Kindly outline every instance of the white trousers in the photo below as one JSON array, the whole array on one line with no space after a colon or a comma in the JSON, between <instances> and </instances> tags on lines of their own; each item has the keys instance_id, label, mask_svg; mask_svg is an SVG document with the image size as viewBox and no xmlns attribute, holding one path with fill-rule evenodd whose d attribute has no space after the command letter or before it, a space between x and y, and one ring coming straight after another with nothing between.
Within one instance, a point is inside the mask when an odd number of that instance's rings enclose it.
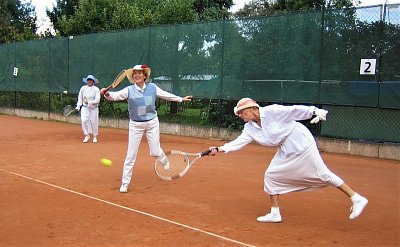
<instances>
[{"instance_id":1,"label":"white trousers","mask_svg":"<svg viewBox=\"0 0 400 247\"><path fill-rule=\"evenodd\" d=\"M99 111L98 107L92 108L86 107L82 107L81 110L81 123L84 136L85 135L92 134L97 137L98 133L99 113Z\"/></svg>"},{"instance_id":2,"label":"white trousers","mask_svg":"<svg viewBox=\"0 0 400 247\"><path fill-rule=\"evenodd\" d=\"M158 117L146 122L137 122L130 120L129 123L129 134L127 154L124 164L122 178L122 183L130 183L132 176L133 169L137 157L137 153L144 133L146 133L146 136L150 151L150 155L156 157L160 160L164 157L164 153L160 146L160 140L159 121Z\"/></svg>"}]
</instances>

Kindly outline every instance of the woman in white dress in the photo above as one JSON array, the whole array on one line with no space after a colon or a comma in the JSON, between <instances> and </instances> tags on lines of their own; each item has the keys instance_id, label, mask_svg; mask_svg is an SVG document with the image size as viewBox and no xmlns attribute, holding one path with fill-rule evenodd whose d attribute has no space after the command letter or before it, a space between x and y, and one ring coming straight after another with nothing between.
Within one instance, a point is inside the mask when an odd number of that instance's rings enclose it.
<instances>
[{"instance_id":1,"label":"woman in white dress","mask_svg":"<svg viewBox=\"0 0 400 247\"><path fill-rule=\"evenodd\" d=\"M82 128L84 136L83 142L86 143L90 140L90 134L94 135L93 136L93 142L95 143L97 142L99 119L99 111L98 106L100 102L100 89L96 86L97 79L93 75L89 75L85 78L83 78L83 82L87 85L82 86L79 92L78 97L76 108L77 111L81 110L81 120Z\"/></svg>"},{"instance_id":2,"label":"woman in white dress","mask_svg":"<svg viewBox=\"0 0 400 247\"><path fill-rule=\"evenodd\" d=\"M211 155L215 155L218 152L227 152L235 151L254 141L265 146L277 146L278 150L271 162L265 173L264 180L264 191L270 195L271 209L266 215L258 217L256 221L263 222L272 222L277 223L283 221L279 209L279 195L290 192L310 190L330 186L334 186L343 192L351 199L352 203L350 219L355 219L361 214L368 202L366 198L353 191L342 179L330 171L324 163L320 155L314 138L309 130L296 120L304 120L312 118L311 123L316 123L322 120L326 120L327 111L313 106L293 105L294 106L272 105L261 107L253 100L249 98L244 98L239 101L234 109L234 113L246 122L242 133L236 139L217 148L211 147Z\"/></svg>"}]
</instances>

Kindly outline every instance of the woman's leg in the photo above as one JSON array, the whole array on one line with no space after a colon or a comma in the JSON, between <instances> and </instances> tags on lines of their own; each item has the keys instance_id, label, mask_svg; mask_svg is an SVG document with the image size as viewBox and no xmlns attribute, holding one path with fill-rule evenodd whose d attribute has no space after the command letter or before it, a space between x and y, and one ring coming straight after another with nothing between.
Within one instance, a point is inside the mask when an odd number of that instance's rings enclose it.
<instances>
[{"instance_id":1,"label":"woman's leg","mask_svg":"<svg viewBox=\"0 0 400 247\"><path fill-rule=\"evenodd\" d=\"M280 214L279 205L279 194L275 194L277 195L270 195L271 206L271 210L270 213L266 214L265 216L261 216L257 218L257 221L260 222L273 223L277 223L282 222L282 219Z\"/></svg>"},{"instance_id":2,"label":"woman's leg","mask_svg":"<svg viewBox=\"0 0 400 247\"><path fill-rule=\"evenodd\" d=\"M345 193L348 197L352 197L355 193L347 184L343 183L343 184L337 187L340 190Z\"/></svg>"},{"instance_id":3,"label":"woman's leg","mask_svg":"<svg viewBox=\"0 0 400 247\"><path fill-rule=\"evenodd\" d=\"M88 142L88 141L90 138L90 118L89 114L90 114L89 110L85 107L82 107L81 110L81 124L83 132L83 133L85 136L84 140L83 141L84 143Z\"/></svg>"},{"instance_id":4,"label":"woman's leg","mask_svg":"<svg viewBox=\"0 0 400 247\"><path fill-rule=\"evenodd\" d=\"M97 142L98 131L99 121L99 109L97 108L93 108L95 109L91 109L91 116L90 116L92 132L93 136L93 142Z\"/></svg>"},{"instance_id":5,"label":"woman's leg","mask_svg":"<svg viewBox=\"0 0 400 247\"><path fill-rule=\"evenodd\" d=\"M137 154L141 140L145 130L144 129L143 125L145 125L145 123L136 122L130 121L129 124L129 133L127 153L124 163L122 177L122 184L120 190L121 194L127 192L128 186L131 181L133 170L137 156Z\"/></svg>"},{"instance_id":6,"label":"woman's leg","mask_svg":"<svg viewBox=\"0 0 400 247\"><path fill-rule=\"evenodd\" d=\"M337 187L340 190L346 194L351 200L353 204L350 210L351 212L349 219L354 219L358 217L362 212L368 203L368 200L364 197L353 191L347 184L343 183L343 184Z\"/></svg>"},{"instance_id":7,"label":"woman's leg","mask_svg":"<svg viewBox=\"0 0 400 247\"><path fill-rule=\"evenodd\" d=\"M279 194L275 195L270 195L271 207L279 208Z\"/></svg>"}]
</instances>

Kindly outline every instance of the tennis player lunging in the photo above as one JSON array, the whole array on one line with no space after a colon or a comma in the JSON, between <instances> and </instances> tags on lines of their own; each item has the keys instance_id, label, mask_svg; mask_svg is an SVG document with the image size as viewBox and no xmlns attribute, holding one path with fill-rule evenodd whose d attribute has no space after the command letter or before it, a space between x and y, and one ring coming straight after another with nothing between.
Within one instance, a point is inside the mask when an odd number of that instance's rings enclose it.
<instances>
[{"instance_id":1,"label":"tennis player lunging","mask_svg":"<svg viewBox=\"0 0 400 247\"><path fill-rule=\"evenodd\" d=\"M97 142L99 119L99 111L98 106L100 102L100 96L99 89L96 85L98 80L92 75L88 75L87 77L82 79L83 83L86 83L80 89L78 96L78 99L76 107L77 111L81 110L81 122L83 133L85 136L82 142L87 143L90 139L90 134L94 135L93 136L93 142L95 143Z\"/></svg>"},{"instance_id":2,"label":"tennis player lunging","mask_svg":"<svg viewBox=\"0 0 400 247\"><path fill-rule=\"evenodd\" d=\"M151 69L145 65L136 65L125 72L128 79L133 85L128 86L121 90L116 92L107 92L104 94L105 88L101 88L100 92L107 100L114 101L127 100L129 108L129 136L127 153L123 168L122 181L120 189L120 193L126 193L131 180L133 169L136 159L139 146L144 133L146 133L147 140L150 148L150 155L156 157L168 170L168 161L165 154L160 146L160 140L159 121L157 115L155 102L157 97L170 101L180 102L185 101L191 101L192 96L180 97L162 90L155 83L148 83L151 73Z\"/></svg>"},{"instance_id":3,"label":"tennis player lunging","mask_svg":"<svg viewBox=\"0 0 400 247\"><path fill-rule=\"evenodd\" d=\"M303 125L295 120L304 120L309 119L314 116L310 123L316 123L322 120L326 120L327 111L311 106L293 105L295 106L272 105L261 107L253 100L249 98L244 98L239 101L234 109L234 113L246 122L242 133L234 140L218 148L210 147L211 155L215 155L218 152L224 152L237 151L253 141L265 146L277 146L278 150L271 162L265 173L264 180L264 191L270 195L271 207L271 211L264 216L257 217L257 221L262 222L270 222L277 223L283 221L279 209L279 195L291 192L302 191L331 186L336 187L347 195L351 199L352 203L350 219L355 219L361 214L368 202L366 198L356 193L339 177L330 171L324 163L320 155L314 138L309 130Z\"/></svg>"}]
</instances>

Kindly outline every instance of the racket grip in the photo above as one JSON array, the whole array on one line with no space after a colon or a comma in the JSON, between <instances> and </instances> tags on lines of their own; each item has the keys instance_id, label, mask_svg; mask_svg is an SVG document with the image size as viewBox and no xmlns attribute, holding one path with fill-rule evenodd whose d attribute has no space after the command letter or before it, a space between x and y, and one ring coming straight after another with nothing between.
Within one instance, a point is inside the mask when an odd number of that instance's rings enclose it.
<instances>
[{"instance_id":1,"label":"racket grip","mask_svg":"<svg viewBox=\"0 0 400 247\"><path fill-rule=\"evenodd\" d=\"M107 93L112 87L112 85L111 85L106 88L104 89L106 90L101 91L101 94L105 96L108 96L108 93Z\"/></svg>"},{"instance_id":2,"label":"racket grip","mask_svg":"<svg viewBox=\"0 0 400 247\"><path fill-rule=\"evenodd\" d=\"M201 156L209 155L212 151L213 150L208 150L203 152L202 151ZM217 147L213 149L215 149L215 150L219 151L218 147Z\"/></svg>"}]
</instances>

